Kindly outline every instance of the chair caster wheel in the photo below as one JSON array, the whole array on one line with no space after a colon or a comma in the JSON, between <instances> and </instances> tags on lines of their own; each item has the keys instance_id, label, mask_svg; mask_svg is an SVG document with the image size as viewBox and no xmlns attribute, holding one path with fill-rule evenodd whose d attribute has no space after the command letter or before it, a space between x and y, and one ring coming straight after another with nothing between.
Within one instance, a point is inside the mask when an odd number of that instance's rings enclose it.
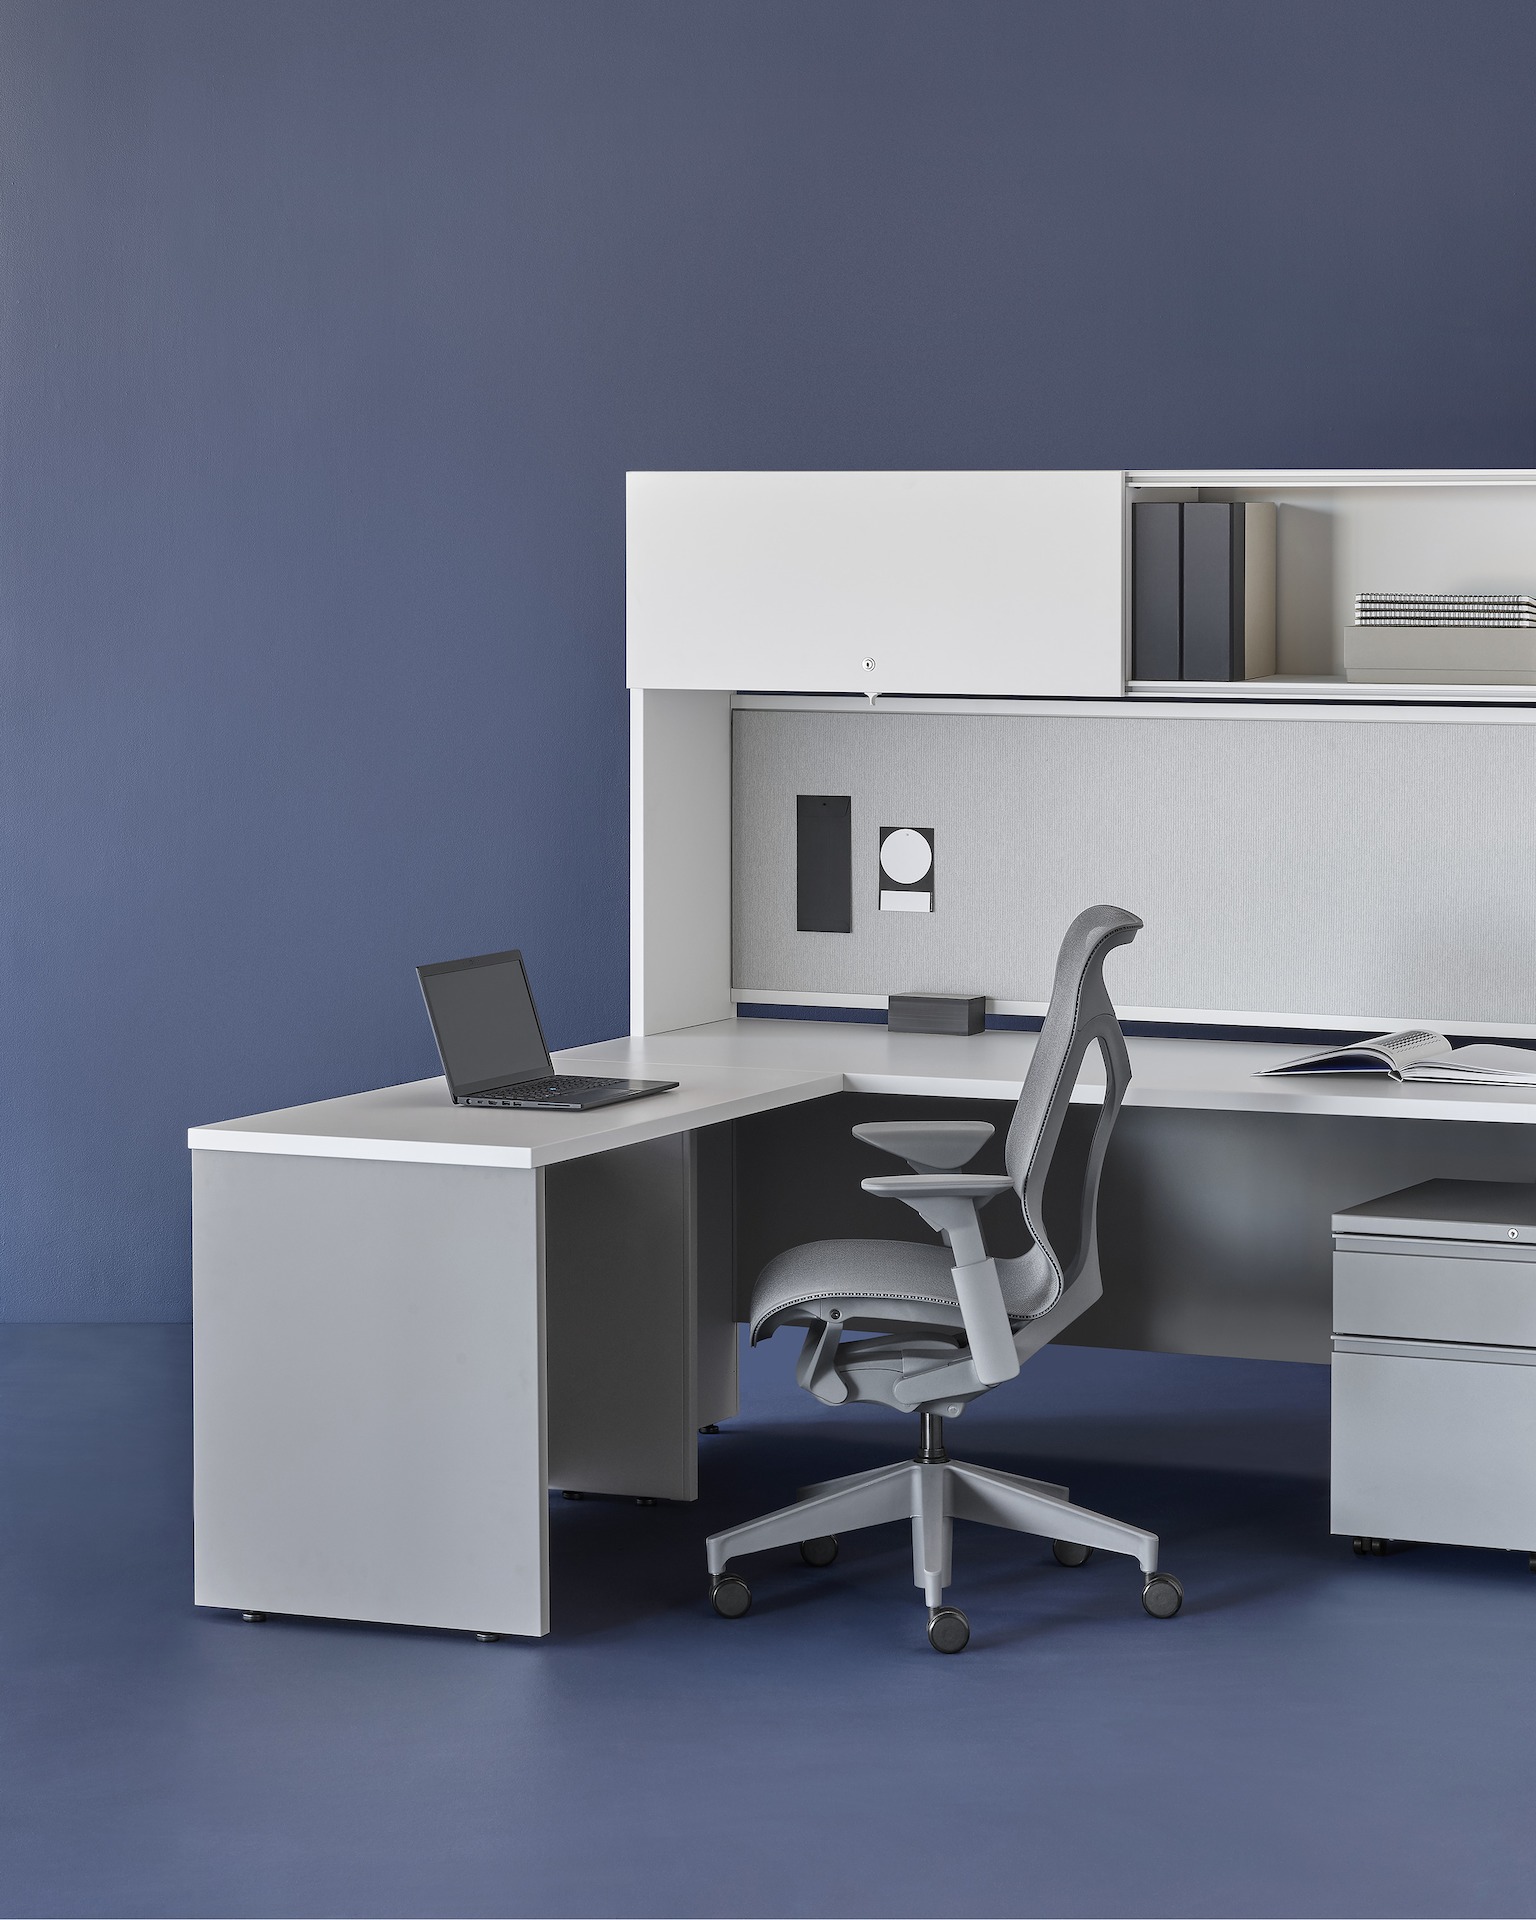
<instances>
[{"instance_id":1,"label":"chair caster wheel","mask_svg":"<svg viewBox=\"0 0 1536 1920\"><path fill-rule=\"evenodd\" d=\"M475 1639L481 1643L491 1643L498 1642L501 1638L500 1633L490 1632L476 1632Z\"/></svg>"},{"instance_id":2,"label":"chair caster wheel","mask_svg":"<svg viewBox=\"0 0 1536 1920\"><path fill-rule=\"evenodd\" d=\"M930 1609L927 1633L931 1646L940 1653L957 1654L967 1646L970 1635L969 1624L964 1612L950 1606Z\"/></svg>"},{"instance_id":3,"label":"chair caster wheel","mask_svg":"<svg viewBox=\"0 0 1536 1920\"><path fill-rule=\"evenodd\" d=\"M830 1535L803 1541L799 1544L800 1557L807 1566L821 1568L828 1566L836 1560L839 1549L836 1537Z\"/></svg>"},{"instance_id":4,"label":"chair caster wheel","mask_svg":"<svg viewBox=\"0 0 1536 1920\"><path fill-rule=\"evenodd\" d=\"M241 1615L243 1621L251 1623L264 1623L268 1617L265 1612L250 1610L244 1610Z\"/></svg>"},{"instance_id":5,"label":"chair caster wheel","mask_svg":"<svg viewBox=\"0 0 1536 1920\"><path fill-rule=\"evenodd\" d=\"M699 1435L716 1435L720 1433L720 1428L717 1423L710 1422L702 1426L698 1429Z\"/></svg>"},{"instance_id":6,"label":"chair caster wheel","mask_svg":"<svg viewBox=\"0 0 1536 1920\"><path fill-rule=\"evenodd\" d=\"M637 1496L635 1499L635 1505L642 1507L653 1507L658 1504L657 1498L648 1496Z\"/></svg>"},{"instance_id":7,"label":"chair caster wheel","mask_svg":"<svg viewBox=\"0 0 1536 1920\"><path fill-rule=\"evenodd\" d=\"M563 1490L561 1497L565 1500L570 1501L579 1501L585 1499L586 1496L584 1492L576 1490Z\"/></svg>"},{"instance_id":8,"label":"chair caster wheel","mask_svg":"<svg viewBox=\"0 0 1536 1920\"><path fill-rule=\"evenodd\" d=\"M742 1617L749 1610L752 1598L750 1589L745 1581L736 1576L725 1575L712 1582L710 1595L711 1603L719 1617L730 1619Z\"/></svg>"},{"instance_id":9,"label":"chair caster wheel","mask_svg":"<svg viewBox=\"0 0 1536 1920\"><path fill-rule=\"evenodd\" d=\"M1077 1543L1053 1539L1052 1546L1053 1555L1057 1562L1064 1567L1077 1567L1086 1563L1092 1552L1092 1547Z\"/></svg>"},{"instance_id":10,"label":"chair caster wheel","mask_svg":"<svg viewBox=\"0 0 1536 1920\"><path fill-rule=\"evenodd\" d=\"M1142 1594L1142 1606L1150 1616L1158 1618L1172 1618L1181 1610L1184 1595L1181 1583L1174 1576L1163 1573L1155 1573L1146 1581Z\"/></svg>"}]
</instances>

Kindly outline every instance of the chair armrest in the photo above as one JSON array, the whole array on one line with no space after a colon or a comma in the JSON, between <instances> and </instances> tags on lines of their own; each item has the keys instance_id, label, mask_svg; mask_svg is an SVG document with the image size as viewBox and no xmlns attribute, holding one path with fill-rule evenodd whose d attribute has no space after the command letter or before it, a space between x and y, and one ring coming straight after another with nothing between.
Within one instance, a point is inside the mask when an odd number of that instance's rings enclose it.
<instances>
[{"instance_id":1,"label":"chair armrest","mask_svg":"<svg viewBox=\"0 0 1536 1920\"><path fill-rule=\"evenodd\" d=\"M995 1385L1017 1374L1020 1365L995 1260L987 1255L977 1208L1013 1186L1008 1176L952 1172L875 1177L862 1181L862 1188L875 1196L901 1199L946 1241L953 1263L951 1270L975 1376L985 1385Z\"/></svg>"},{"instance_id":2,"label":"chair armrest","mask_svg":"<svg viewBox=\"0 0 1536 1920\"><path fill-rule=\"evenodd\" d=\"M854 1137L881 1150L903 1157L915 1170L923 1172L950 1170L965 1165L995 1133L991 1123L966 1121L910 1122L863 1123L852 1129Z\"/></svg>"},{"instance_id":3,"label":"chair armrest","mask_svg":"<svg viewBox=\"0 0 1536 1920\"><path fill-rule=\"evenodd\" d=\"M902 1199L910 1203L925 1198L954 1198L983 1203L1012 1188L1012 1181L1006 1174L994 1175L959 1172L931 1172L870 1177L861 1182L862 1189L876 1196Z\"/></svg>"}]
</instances>

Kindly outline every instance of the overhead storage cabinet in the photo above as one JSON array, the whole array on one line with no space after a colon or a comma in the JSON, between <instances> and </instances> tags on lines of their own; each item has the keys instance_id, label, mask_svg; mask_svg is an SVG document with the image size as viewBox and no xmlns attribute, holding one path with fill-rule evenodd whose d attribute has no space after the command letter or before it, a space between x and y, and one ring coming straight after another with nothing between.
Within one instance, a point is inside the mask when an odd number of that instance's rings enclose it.
<instances>
[{"instance_id":1,"label":"overhead storage cabinet","mask_svg":"<svg viewBox=\"0 0 1536 1920\"><path fill-rule=\"evenodd\" d=\"M1124 475L1107 472L640 472L628 478L628 676L631 687L777 691L1119 697L1124 691Z\"/></svg>"}]
</instances>

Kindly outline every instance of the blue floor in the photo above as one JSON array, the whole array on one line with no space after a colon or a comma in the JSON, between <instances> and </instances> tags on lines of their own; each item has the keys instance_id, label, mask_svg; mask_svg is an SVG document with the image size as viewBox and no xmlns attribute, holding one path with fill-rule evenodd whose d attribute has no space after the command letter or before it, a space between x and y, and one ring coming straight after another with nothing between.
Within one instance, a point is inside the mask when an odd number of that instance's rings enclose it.
<instances>
[{"instance_id":1,"label":"blue floor","mask_svg":"<svg viewBox=\"0 0 1536 1920\"><path fill-rule=\"evenodd\" d=\"M1536 1903L1536 1581L1518 1556L1431 1548L1364 1562L1326 1532L1327 1373L1308 1367L1051 1348L949 1431L957 1454L1069 1481L1078 1499L1156 1528L1189 1600L1172 1623L1145 1617L1131 1564L1104 1556L1067 1572L1040 1543L958 1526L954 1598L972 1617L972 1647L957 1659L930 1652L902 1529L850 1536L834 1569L812 1572L784 1552L747 1564L757 1601L744 1621L720 1622L706 1606L700 1541L706 1529L784 1501L802 1483L907 1453L907 1423L867 1408L831 1413L792 1388L788 1339L746 1357L742 1417L704 1447L704 1496L694 1509L554 1502L554 1633L541 1645L282 1618L260 1628L190 1606L188 1342L185 1328L0 1328L0 1911L7 1915L1530 1915Z\"/></svg>"}]
</instances>

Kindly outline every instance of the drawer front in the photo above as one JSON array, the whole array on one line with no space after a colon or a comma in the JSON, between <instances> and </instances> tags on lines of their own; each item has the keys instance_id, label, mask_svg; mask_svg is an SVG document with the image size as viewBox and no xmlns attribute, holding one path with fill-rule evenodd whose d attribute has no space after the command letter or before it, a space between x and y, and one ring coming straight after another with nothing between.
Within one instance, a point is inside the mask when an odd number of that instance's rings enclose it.
<instances>
[{"instance_id":1,"label":"drawer front","mask_svg":"<svg viewBox=\"0 0 1536 1920\"><path fill-rule=\"evenodd\" d=\"M1438 1257L1428 1255L1340 1250L1334 1256L1334 1331L1341 1334L1536 1347L1536 1262Z\"/></svg>"},{"instance_id":2,"label":"drawer front","mask_svg":"<svg viewBox=\"0 0 1536 1920\"><path fill-rule=\"evenodd\" d=\"M1332 1365L1331 1527L1335 1533L1536 1551L1536 1366L1375 1354L1337 1352Z\"/></svg>"}]
</instances>

